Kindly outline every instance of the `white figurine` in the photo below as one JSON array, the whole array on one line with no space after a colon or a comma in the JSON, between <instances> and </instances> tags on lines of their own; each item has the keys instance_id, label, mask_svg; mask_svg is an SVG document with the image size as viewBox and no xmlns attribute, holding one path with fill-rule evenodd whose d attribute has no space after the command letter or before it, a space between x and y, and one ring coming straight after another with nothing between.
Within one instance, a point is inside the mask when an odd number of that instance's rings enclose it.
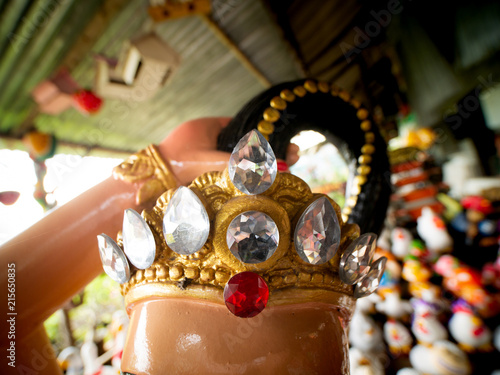
<instances>
[{"instance_id":1,"label":"white figurine","mask_svg":"<svg viewBox=\"0 0 500 375\"><path fill-rule=\"evenodd\" d=\"M410 350L412 345L413 339L410 333L407 328L403 324L396 320L392 319L388 319L384 325L384 338L389 347L391 353L396 354L402 354L400 353L408 354Z\"/></svg>"},{"instance_id":2,"label":"white figurine","mask_svg":"<svg viewBox=\"0 0 500 375\"><path fill-rule=\"evenodd\" d=\"M94 341L94 331L92 330L87 333L84 342L80 350L81 359L82 359L84 367L83 375L92 375L101 370L102 366L98 359L98 350L97 346Z\"/></svg>"},{"instance_id":3,"label":"white figurine","mask_svg":"<svg viewBox=\"0 0 500 375\"><path fill-rule=\"evenodd\" d=\"M490 330L484 323L481 318L477 316L469 305L460 299L452 307L453 315L449 321L449 328L451 336L458 342L461 348L467 352L473 352L477 350L491 350L491 344L492 334Z\"/></svg>"},{"instance_id":4,"label":"white figurine","mask_svg":"<svg viewBox=\"0 0 500 375\"><path fill-rule=\"evenodd\" d=\"M362 313L367 314L376 312L375 311L375 304L379 303L383 299L377 293L373 293L365 297L359 298L356 303L356 311Z\"/></svg>"},{"instance_id":5,"label":"white figurine","mask_svg":"<svg viewBox=\"0 0 500 375\"><path fill-rule=\"evenodd\" d=\"M387 251L390 251L391 247L391 231L386 227L384 227L384 228L379 236L378 235L377 242L377 247Z\"/></svg>"},{"instance_id":6,"label":"white figurine","mask_svg":"<svg viewBox=\"0 0 500 375\"><path fill-rule=\"evenodd\" d=\"M495 347L499 352L500 350L500 326L495 329L493 343Z\"/></svg>"},{"instance_id":7,"label":"white figurine","mask_svg":"<svg viewBox=\"0 0 500 375\"><path fill-rule=\"evenodd\" d=\"M422 375L420 372L412 368L403 368L397 371L396 375Z\"/></svg>"},{"instance_id":8,"label":"white figurine","mask_svg":"<svg viewBox=\"0 0 500 375\"><path fill-rule=\"evenodd\" d=\"M441 218L429 207L423 207L421 216L417 220L417 231L419 235L424 241L430 253L437 255L451 251L453 246L453 241L448 232L446 226Z\"/></svg>"},{"instance_id":9,"label":"white figurine","mask_svg":"<svg viewBox=\"0 0 500 375\"><path fill-rule=\"evenodd\" d=\"M401 298L400 292L395 289L384 289L383 293L381 293L384 299L383 301L376 303L376 310L388 316L389 318L400 319L405 316L409 315L414 311L409 301L403 300Z\"/></svg>"},{"instance_id":10,"label":"white figurine","mask_svg":"<svg viewBox=\"0 0 500 375\"><path fill-rule=\"evenodd\" d=\"M429 345L437 341L447 339L448 335L446 328L441 323L437 317L438 311L436 306L423 300L417 299L412 299L412 304L414 308L414 314L411 329L418 342L422 344Z\"/></svg>"},{"instance_id":11,"label":"white figurine","mask_svg":"<svg viewBox=\"0 0 500 375\"><path fill-rule=\"evenodd\" d=\"M380 328L371 317L356 310L351 320L349 332L349 341L352 346L357 348L364 352L378 352L384 350L382 330Z\"/></svg>"},{"instance_id":12,"label":"white figurine","mask_svg":"<svg viewBox=\"0 0 500 375\"><path fill-rule=\"evenodd\" d=\"M456 345L449 341L443 340L441 341L436 341L432 346L416 345L410 352L409 358L414 369L423 374L436 375L457 375L455 374L468 375L471 373L471 366L467 355Z\"/></svg>"},{"instance_id":13,"label":"white figurine","mask_svg":"<svg viewBox=\"0 0 500 375\"><path fill-rule=\"evenodd\" d=\"M60 352L57 358L57 360L66 375L79 375L83 373L83 364L79 349L73 346L69 346Z\"/></svg>"},{"instance_id":14,"label":"white figurine","mask_svg":"<svg viewBox=\"0 0 500 375\"><path fill-rule=\"evenodd\" d=\"M366 353L355 347L349 348L350 374L353 375L384 375L385 373L384 367L380 358L380 357L371 353Z\"/></svg>"},{"instance_id":15,"label":"white figurine","mask_svg":"<svg viewBox=\"0 0 500 375\"><path fill-rule=\"evenodd\" d=\"M410 231L404 228L397 227L392 230L391 235L392 246L391 247L391 251L397 258L401 260L410 253L410 248L413 237Z\"/></svg>"}]
</instances>

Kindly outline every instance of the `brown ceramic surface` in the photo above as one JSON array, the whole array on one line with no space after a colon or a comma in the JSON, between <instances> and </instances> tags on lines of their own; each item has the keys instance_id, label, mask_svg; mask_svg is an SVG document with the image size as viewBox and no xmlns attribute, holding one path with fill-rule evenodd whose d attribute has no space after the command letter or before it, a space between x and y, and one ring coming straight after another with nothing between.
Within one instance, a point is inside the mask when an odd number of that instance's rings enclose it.
<instances>
[{"instance_id":1,"label":"brown ceramic surface","mask_svg":"<svg viewBox=\"0 0 500 375\"><path fill-rule=\"evenodd\" d=\"M122 363L122 371L134 374L313 374L348 374L347 338L344 328L347 324L346 316L337 306L318 303L267 307L261 314L249 319L238 318L231 314L224 305L184 299L150 299L138 303L130 307L131 321Z\"/></svg>"}]
</instances>

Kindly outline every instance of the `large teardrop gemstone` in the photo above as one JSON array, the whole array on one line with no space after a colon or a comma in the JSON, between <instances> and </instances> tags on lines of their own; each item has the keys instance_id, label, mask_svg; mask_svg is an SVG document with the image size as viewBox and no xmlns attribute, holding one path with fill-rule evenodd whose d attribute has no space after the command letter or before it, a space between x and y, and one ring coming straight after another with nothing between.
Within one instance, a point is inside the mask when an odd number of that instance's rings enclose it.
<instances>
[{"instance_id":1,"label":"large teardrop gemstone","mask_svg":"<svg viewBox=\"0 0 500 375\"><path fill-rule=\"evenodd\" d=\"M340 227L336 213L332 205L326 197L321 197L308 206L300 218L295 229L295 248L299 256L306 262L312 264L322 264L330 260L336 253L340 243Z\"/></svg>"},{"instance_id":2,"label":"large teardrop gemstone","mask_svg":"<svg viewBox=\"0 0 500 375\"><path fill-rule=\"evenodd\" d=\"M354 297L357 298L365 297L373 293L377 289L379 285L384 272L387 260L387 257L381 257L372 263L369 270L368 274L357 283L354 292Z\"/></svg>"},{"instance_id":3,"label":"large teardrop gemstone","mask_svg":"<svg viewBox=\"0 0 500 375\"><path fill-rule=\"evenodd\" d=\"M98 242L99 252L103 268L106 274L115 281L121 284L127 282L130 278L130 267L127 258L121 249L115 241L105 234L101 234L97 236Z\"/></svg>"},{"instance_id":4,"label":"large teardrop gemstone","mask_svg":"<svg viewBox=\"0 0 500 375\"><path fill-rule=\"evenodd\" d=\"M175 252L181 255L190 255L200 250L204 245L207 240L210 230L210 224L208 215L206 210L199 198L190 188L180 186L170 200L163 219L163 230L165 239L168 246Z\"/></svg>"},{"instance_id":5,"label":"large teardrop gemstone","mask_svg":"<svg viewBox=\"0 0 500 375\"><path fill-rule=\"evenodd\" d=\"M256 130L253 130L248 133L238 142L231 155L228 168L230 178L236 188L246 194L253 195L260 194L267 190L274 182L277 172L277 164L275 155L271 147L265 138Z\"/></svg>"},{"instance_id":6,"label":"large teardrop gemstone","mask_svg":"<svg viewBox=\"0 0 500 375\"><path fill-rule=\"evenodd\" d=\"M352 242L342 255L339 270L339 275L342 281L347 284L352 285L354 284L366 276L370 269L370 265L376 248L376 242L377 236L373 233L365 233Z\"/></svg>"},{"instance_id":7,"label":"large teardrop gemstone","mask_svg":"<svg viewBox=\"0 0 500 375\"><path fill-rule=\"evenodd\" d=\"M131 263L136 267L140 269L145 269L151 266L155 258L156 250L156 246L153 234L149 226L138 212L132 209L126 209L124 215L122 232L124 251Z\"/></svg>"}]
</instances>

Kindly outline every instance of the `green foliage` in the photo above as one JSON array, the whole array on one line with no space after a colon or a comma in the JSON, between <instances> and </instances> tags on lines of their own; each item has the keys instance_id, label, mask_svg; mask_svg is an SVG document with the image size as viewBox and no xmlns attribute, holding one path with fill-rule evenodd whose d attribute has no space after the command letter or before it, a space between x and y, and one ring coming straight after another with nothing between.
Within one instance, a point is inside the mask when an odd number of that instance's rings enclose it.
<instances>
[{"instance_id":1,"label":"green foliage","mask_svg":"<svg viewBox=\"0 0 500 375\"><path fill-rule=\"evenodd\" d=\"M69 315L71 324L73 337L77 344L81 344L84 341L87 334L96 328L105 327L111 322L111 318L114 311L124 308L123 298L121 295L119 285L103 273L97 277L84 289L83 294L77 294L71 300L73 304L77 306L69 311ZM46 320L44 324L49 337L52 343L59 349L63 349L64 344L64 335L63 331L64 327L63 316L60 312L56 312Z\"/></svg>"}]
</instances>

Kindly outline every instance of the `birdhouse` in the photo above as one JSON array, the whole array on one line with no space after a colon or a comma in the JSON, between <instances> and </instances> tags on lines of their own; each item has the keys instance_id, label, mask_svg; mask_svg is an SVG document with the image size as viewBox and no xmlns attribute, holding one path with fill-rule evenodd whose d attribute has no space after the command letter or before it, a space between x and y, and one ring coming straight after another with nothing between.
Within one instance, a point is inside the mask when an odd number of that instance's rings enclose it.
<instances>
[{"instance_id":1,"label":"birdhouse","mask_svg":"<svg viewBox=\"0 0 500 375\"><path fill-rule=\"evenodd\" d=\"M105 58L97 58L97 72L95 80L95 91L99 96L107 98L115 98L130 101L144 101L154 96L167 82L180 63L180 57L176 52L154 33L150 33L131 41L124 46L121 55L116 64Z\"/></svg>"}]
</instances>

